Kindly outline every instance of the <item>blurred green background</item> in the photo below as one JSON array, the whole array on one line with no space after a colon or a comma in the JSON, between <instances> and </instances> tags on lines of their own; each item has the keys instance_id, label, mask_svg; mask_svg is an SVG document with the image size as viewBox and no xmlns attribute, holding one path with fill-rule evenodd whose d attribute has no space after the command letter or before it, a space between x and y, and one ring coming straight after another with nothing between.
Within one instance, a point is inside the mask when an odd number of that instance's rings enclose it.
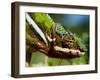
<instances>
[{"instance_id":1,"label":"blurred green background","mask_svg":"<svg viewBox=\"0 0 100 80\"><path fill-rule=\"evenodd\" d=\"M50 66L58 66L63 65L61 66L66 65L75 65L88 64L89 62L89 15L85 15L69 14L49 14L49 16L53 19L55 23L58 23L62 25L62 27L63 25L65 29L70 31L79 37L80 41L80 42L79 44L87 49L87 51L85 55L83 56L71 59L67 59L51 58L49 57L40 52L36 51L38 52L33 52L31 60L31 63L30 63L32 67L35 66L33 67Z\"/></svg>"}]
</instances>

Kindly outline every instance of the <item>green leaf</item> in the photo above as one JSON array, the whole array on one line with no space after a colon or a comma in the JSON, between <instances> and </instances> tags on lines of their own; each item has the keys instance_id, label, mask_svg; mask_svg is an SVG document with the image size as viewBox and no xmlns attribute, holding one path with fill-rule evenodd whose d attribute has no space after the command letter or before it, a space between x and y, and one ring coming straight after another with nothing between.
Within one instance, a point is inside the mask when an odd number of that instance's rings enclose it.
<instances>
[{"instance_id":1,"label":"green leaf","mask_svg":"<svg viewBox=\"0 0 100 80\"><path fill-rule=\"evenodd\" d=\"M41 13L35 13L34 16L35 14L35 18L36 22L39 22L40 23L44 21L45 19L43 14Z\"/></svg>"}]
</instances>

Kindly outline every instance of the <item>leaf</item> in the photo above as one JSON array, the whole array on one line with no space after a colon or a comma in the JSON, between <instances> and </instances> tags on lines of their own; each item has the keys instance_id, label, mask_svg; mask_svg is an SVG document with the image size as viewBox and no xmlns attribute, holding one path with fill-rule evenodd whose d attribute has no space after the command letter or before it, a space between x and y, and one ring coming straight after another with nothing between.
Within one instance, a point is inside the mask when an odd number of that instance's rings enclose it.
<instances>
[{"instance_id":1,"label":"leaf","mask_svg":"<svg viewBox=\"0 0 100 80\"><path fill-rule=\"evenodd\" d=\"M35 19L36 21L42 23L45 19L43 14L41 13L34 13Z\"/></svg>"},{"instance_id":2,"label":"leaf","mask_svg":"<svg viewBox=\"0 0 100 80\"><path fill-rule=\"evenodd\" d=\"M34 19L36 22L44 25L45 29L50 30L52 27L54 22L50 16L48 14L44 13L34 13L31 15L35 18Z\"/></svg>"}]
</instances>

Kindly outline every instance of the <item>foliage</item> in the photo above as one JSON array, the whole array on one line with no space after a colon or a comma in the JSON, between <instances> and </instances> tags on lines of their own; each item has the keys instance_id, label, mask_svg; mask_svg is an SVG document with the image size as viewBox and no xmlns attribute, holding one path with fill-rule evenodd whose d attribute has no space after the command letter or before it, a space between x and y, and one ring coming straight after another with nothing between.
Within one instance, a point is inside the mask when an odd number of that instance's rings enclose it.
<instances>
[{"instance_id":1,"label":"foliage","mask_svg":"<svg viewBox=\"0 0 100 80\"><path fill-rule=\"evenodd\" d=\"M53 25L53 20L49 18L48 19L48 14L41 13L37 13L35 14L34 12L34 18L37 23L40 23L45 25L43 26L47 29L50 29Z\"/></svg>"}]
</instances>

